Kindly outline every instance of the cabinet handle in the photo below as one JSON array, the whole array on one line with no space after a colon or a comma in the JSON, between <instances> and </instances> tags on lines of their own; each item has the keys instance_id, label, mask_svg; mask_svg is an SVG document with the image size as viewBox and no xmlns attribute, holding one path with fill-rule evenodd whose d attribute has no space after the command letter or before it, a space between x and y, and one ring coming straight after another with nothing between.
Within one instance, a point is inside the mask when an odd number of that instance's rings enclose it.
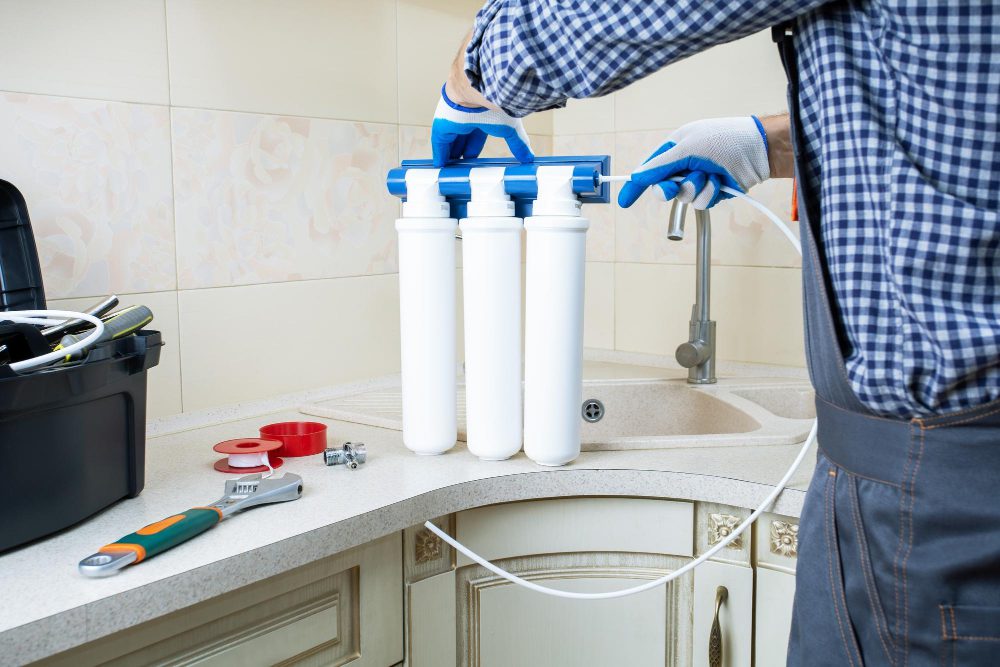
<instances>
[{"instance_id":1,"label":"cabinet handle","mask_svg":"<svg viewBox=\"0 0 1000 667\"><path fill-rule=\"evenodd\" d=\"M728 589L724 586L719 586L716 591L716 595L714 617L710 632L708 653L709 661L709 667L722 667L723 663L723 640L719 618L721 607L728 597Z\"/></svg>"}]
</instances>

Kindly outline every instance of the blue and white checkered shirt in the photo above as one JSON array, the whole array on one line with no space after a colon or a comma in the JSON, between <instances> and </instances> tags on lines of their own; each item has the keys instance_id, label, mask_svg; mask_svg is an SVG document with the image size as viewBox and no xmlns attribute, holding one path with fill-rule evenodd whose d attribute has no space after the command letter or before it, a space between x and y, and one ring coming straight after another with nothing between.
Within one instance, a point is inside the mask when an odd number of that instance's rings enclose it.
<instances>
[{"instance_id":1,"label":"blue and white checkered shirt","mask_svg":"<svg viewBox=\"0 0 1000 667\"><path fill-rule=\"evenodd\" d=\"M801 117L804 133L805 187L811 220L817 221L840 316L849 379L862 402L878 413L901 417L946 413L1000 398L1000 5L996 0L889 0L885 2L796 0L492 0L479 13L465 61L471 80L487 97L515 116L564 105L566 99L606 95L693 53L796 18Z\"/></svg>"}]
</instances>

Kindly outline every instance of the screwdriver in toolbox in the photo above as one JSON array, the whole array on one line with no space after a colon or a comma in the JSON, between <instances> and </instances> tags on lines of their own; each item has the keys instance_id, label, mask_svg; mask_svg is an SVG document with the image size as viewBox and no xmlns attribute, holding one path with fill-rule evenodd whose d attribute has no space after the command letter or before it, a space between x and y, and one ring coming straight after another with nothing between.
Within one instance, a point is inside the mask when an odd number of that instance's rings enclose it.
<instances>
[{"instance_id":1,"label":"screwdriver in toolbox","mask_svg":"<svg viewBox=\"0 0 1000 667\"><path fill-rule=\"evenodd\" d=\"M104 332L93 345L95 345L132 334L140 330L153 321L153 314L147 306L135 305L115 312L103 319L105 326ZM84 339L89 333L66 334L54 349L58 350ZM67 355L66 361L79 359L84 356L85 351L81 350L73 355Z\"/></svg>"},{"instance_id":2,"label":"screwdriver in toolbox","mask_svg":"<svg viewBox=\"0 0 1000 667\"><path fill-rule=\"evenodd\" d=\"M79 319L72 319L57 325L42 329L41 333L51 344L60 340L63 335L70 333L76 333L81 330L89 328L93 325L85 320ZM119 304L119 299L117 295L110 295L84 312L95 317L103 318L106 315Z\"/></svg>"},{"instance_id":3,"label":"screwdriver in toolbox","mask_svg":"<svg viewBox=\"0 0 1000 667\"><path fill-rule=\"evenodd\" d=\"M60 340L62 336L68 333L74 333L92 326L87 321L80 319L73 319L41 330L41 333L51 345ZM84 312L90 315L104 319L105 315L119 304L119 299L117 295L109 295ZM0 345L0 364L10 363L6 345Z\"/></svg>"}]
</instances>

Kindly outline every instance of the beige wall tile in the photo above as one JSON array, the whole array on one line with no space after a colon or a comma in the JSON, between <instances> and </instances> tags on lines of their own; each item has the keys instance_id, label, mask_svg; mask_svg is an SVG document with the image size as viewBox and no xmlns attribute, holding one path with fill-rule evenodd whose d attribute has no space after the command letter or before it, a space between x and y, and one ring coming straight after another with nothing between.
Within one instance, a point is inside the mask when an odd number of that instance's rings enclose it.
<instances>
[{"instance_id":1,"label":"beige wall tile","mask_svg":"<svg viewBox=\"0 0 1000 667\"><path fill-rule=\"evenodd\" d=\"M591 225L587 233L587 260L601 262L615 261L615 220L617 204L613 202L609 204L584 205L582 213L590 221ZM612 133L583 135L557 135L553 137L553 153L559 155L611 155L612 172L615 170L614 137ZM611 191L617 193L616 184Z\"/></svg>"},{"instance_id":2,"label":"beige wall tile","mask_svg":"<svg viewBox=\"0 0 1000 667\"><path fill-rule=\"evenodd\" d=\"M26 197L34 230L48 297L57 298L131 292L170 290L176 287L168 114L166 107L95 101L15 93L0 94L0 177L13 183Z\"/></svg>"},{"instance_id":3,"label":"beige wall tile","mask_svg":"<svg viewBox=\"0 0 1000 667\"><path fill-rule=\"evenodd\" d=\"M399 372L398 280L396 275L387 275L180 292L184 409L189 411Z\"/></svg>"},{"instance_id":4,"label":"beige wall tile","mask_svg":"<svg viewBox=\"0 0 1000 667\"><path fill-rule=\"evenodd\" d=\"M775 226L764 214L745 201L731 199L720 203L711 209L713 236L712 260L714 264L737 266L766 266L797 267L801 265L800 255ZM798 224L791 221L792 179L771 179L753 188L749 193L790 225L791 230L798 235ZM693 214L688 214L693 223Z\"/></svg>"},{"instance_id":5,"label":"beige wall tile","mask_svg":"<svg viewBox=\"0 0 1000 667\"><path fill-rule=\"evenodd\" d=\"M712 316L718 323L717 353L720 359L797 366L805 365L801 305L800 270L792 268L737 267L713 267L712 280ZM690 309L694 299L694 269L686 266L617 263L615 280L615 343L618 350L667 355L673 355L677 345L687 340Z\"/></svg>"},{"instance_id":6,"label":"beige wall tile","mask_svg":"<svg viewBox=\"0 0 1000 667\"><path fill-rule=\"evenodd\" d=\"M694 231L695 227L693 214L689 212L684 241L671 241L666 237L671 204L662 200L655 191L648 191L628 209L615 208L615 257L617 261L630 262L679 264L693 263L695 259ZM619 173L628 173L643 161L665 141L668 131L655 131L615 133L615 155L618 166L615 171ZM616 202L620 185L616 183L613 190Z\"/></svg>"},{"instance_id":7,"label":"beige wall tile","mask_svg":"<svg viewBox=\"0 0 1000 667\"><path fill-rule=\"evenodd\" d=\"M291 4L274 0L167 0L171 101L180 106L249 111L380 122L397 122L396 59L396 4L394 0L299 0Z\"/></svg>"},{"instance_id":8,"label":"beige wall tile","mask_svg":"<svg viewBox=\"0 0 1000 667\"><path fill-rule=\"evenodd\" d=\"M805 366L804 340L801 304L801 271L793 268L723 267L713 268L713 317L718 321L717 348L720 359L724 359L795 366Z\"/></svg>"},{"instance_id":9,"label":"beige wall tile","mask_svg":"<svg viewBox=\"0 0 1000 667\"><path fill-rule=\"evenodd\" d=\"M553 145L554 137L551 135L546 135L532 134L529 135L533 151L538 156L549 156L554 154Z\"/></svg>"},{"instance_id":10,"label":"beige wall tile","mask_svg":"<svg viewBox=\"0 0 1000 667\"><path fill-rule=\"evenodd\" d=\"M755 114L769 114L787 110L785 78L776 48L771 39L769 29L741 40L716 47L676 63L614 94L614 119L616 132L678 127L684 123L702 118Z\"/></svg>"},{"instance_id":11,"label":"beige wall tile","mask_svg":"<svg viewBox=\"0 0 1000 667\"><path fill-rule=\"evenodd\" d=\"M80 2L73 0L0 0L0 90L158 104L168 104L167 57L163 0L100 0L96 2Z\"/></svg>"},{"instance_id":12,"label":"beige wall tile","mask_svg":"<svg viewBox=\"0 0 1000 667\"><path fill-rule=\"evenodd\" d=\"M615 346L617 350L672 356L677 345L687 340L689 320L694 293L695 273L693 267L674 265L635 264L619 262L615 264Z\"/></svg>"},{"instance_id":13,"label":"beige wall tile","mask_svg":"<svg viewBox=\"0 0 1000 667\"><path fill-rule=\"evenodd\" d=\"M553 118L553 111L546 111L529 115L523 119L525 128L528 133L534 135L551 135L554 133Z\"/></svg>"},{"instance_id":14,"label":"beige wall tile","mask_svg":"<svg viewBox=\"0 0 1000 667\"><path fill-rule=\"evenodd\" d=\"M396 266L394 221L398 214L398 201L385 192L385 174L398 163L396 126L388 125L186 109L172 110L178 230L178 263L181 289L393 272Z\"/></svg>"},{"instance_id":15,"label":"beige wall tile","mask_svg":"<svg viewBox=\"0 0 1000 667\"><path fill-rule=\"evenodd\" d=\"M614 123L614 94L602 97L585 99L573 99L569 100L566 107L552 112L553 135L586 134L613 132L615 128Z\"/></svg>"},{"instance_id":16,"label":"beige wall tile","mask_svg":"<svg viewBox=\"0 0 1000 667\"><path fill-rule=\"evenodd\" d=\"M472 26L474 17L483 4L481 0L398 0L397 56L399 89L399 120L400 124L429 125L440 97L440 89L446 78L463 39Z\"/></svg>"},{"instance_id":17,"label":"beige wall tile","mask_svg":"<svg viewBox=\"0 0 1000 667\"><path fill-rule=\"evenodd\" d=\"M154 321L147 328L161 332L163 343L159 364L147 373L147 418L155 418L180 413L182 408L179 325L178 321L177 292L163 292L120 295L121 306L144 305L150 308L154 315ZM94 298L53 299L48 302L49 308L75 310L86 309L94 305L99 299Z\"/></svg>"},{"instance_id":18,"label":"beige wall tile","mask_svg":"<svg viewBox=\"0 0 1000 667\"><path fill-rule=\"evenodd\" d=\"M587 262L585 280L584 331L584 346L590 348L614 349L614 279L615 267L614 263L594 262Z\"/></svg>"}]
</instances>

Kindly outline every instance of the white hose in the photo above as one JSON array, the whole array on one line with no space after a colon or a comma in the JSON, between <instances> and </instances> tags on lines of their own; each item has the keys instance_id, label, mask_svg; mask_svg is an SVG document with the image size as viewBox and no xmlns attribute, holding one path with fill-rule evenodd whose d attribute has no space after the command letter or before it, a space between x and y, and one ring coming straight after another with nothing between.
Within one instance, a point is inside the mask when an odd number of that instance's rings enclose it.
<instances>
[{"instance_id":1,"label":"white hose","mask_svg":"<svg viewBox=\"0 0 1000 667\"><path fill-rule=\"evenodd\" d=\"M89 314L62 310L21 310L0 312L0 321L5 321L42 326L51 326L60 324L71 319L81 319L94 325L94 330L84 338L64 348L29 359L10 363L9 368L16 372L20 372L40 367L63 359L87 348L96 342L104 332L105 325L99 318Z\"/></svg>"},{"instance_id":2,"label":"white hose","mask_svg":"<svg viewBox=\"0 0 1000 667\"><path fill-rule=\"evenodd\" d=\"M725 548L742 534L764 512L768 510L787 485L801 464L816 438L818 422L814 421L812 428L793 462L779 482L751 515L726 537L697 558L663 577L632 587L615 591L596 593L581 593L561 590L540 585L517 576L501 568L467 548L430 521L425 522L424 526L458 551L488 570L512 583L540 593L556 597L581 600L595 600L619 598L637 594L669 582L692 570ZM722 185L723 192L745 200L765 214L782 232L801 255L801 245L786 223L761 203L742 192ZM629 176L600 176L601 182L628 181Z\"/></svg>"}]
</instances>

